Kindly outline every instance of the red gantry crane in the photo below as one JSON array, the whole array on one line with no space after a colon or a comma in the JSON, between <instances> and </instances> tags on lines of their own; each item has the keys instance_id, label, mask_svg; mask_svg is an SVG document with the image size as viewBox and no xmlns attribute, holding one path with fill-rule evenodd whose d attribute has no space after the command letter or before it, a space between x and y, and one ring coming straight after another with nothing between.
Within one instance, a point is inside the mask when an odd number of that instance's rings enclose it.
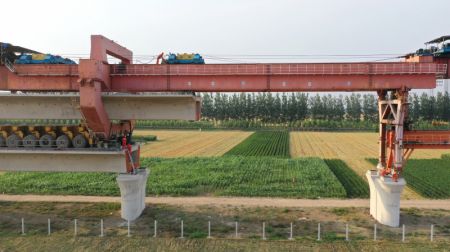
<instances>
[{"instance_id":1,"label":"red gantry crane","mask_svg":"<svg viewBox=\"0 0 450 252\"><path fill-rule=\"evenodd\" d=\"M2 61L0 65L0 90L11 91L11 94L0 95L0 120L11 122L0 126L0 170L15 171L110 171L124 173L118 179L122 195L122 216L126 219L136 219L144 207L146 173L139 169L139 146L133 142L132 135L135 120L168 119L196 120L200 119L200 99L194 92L298 92L373 91L378 93L380 128L378 171L367 174L371 188L371 214L382 223L397 226L399 203L391 202L390 194L399 195L405 183L400 176L406 160L414 149L435 149L450 148L450 131L414 131L409 129L408 110L408 94L411 89L435 89L437 78L448 78L449 56L444 52L439 53L428 49L405 56L405 62L321 63L230 64L132 64L133 56L131 51L100 35L92 35L90 59L80 59L79 64L15 64L5 56L20 52L35 52L19 47L2 47ZM443 43L442 48L447 48L444 42L450 38L445 36L428 43ZM120 59L120 64L108 64L107 55ZM130 195L139 195L134 203L126 204Z\"/></svg>"}]
</instances>

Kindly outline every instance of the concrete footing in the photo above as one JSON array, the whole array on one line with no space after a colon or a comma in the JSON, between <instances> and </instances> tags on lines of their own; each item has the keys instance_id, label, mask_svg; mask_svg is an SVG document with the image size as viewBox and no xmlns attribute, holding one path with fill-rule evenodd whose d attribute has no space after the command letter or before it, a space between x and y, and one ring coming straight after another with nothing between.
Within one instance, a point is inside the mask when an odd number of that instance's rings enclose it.
<instances>
[{"instance_id":1,"label":"concrete footing","mask_svg":"<svg viewBox=\"0 0 450 252\"><path fill-rule=\"evenodd\" d=\"M377 171L372 170L367 172L366 176L368 180L370 189L370 214L380 223L389 226L394 227L398 227L400 223L400 196L403 189L406 184L405 180L403 178L399 178L397 182L393 181L390 177L379 176Z\"/></svg>"},{"instance_id":2,"label":"concrete footing","mask_svg":"<svg viewBox=\"0 0 450 252\"><path fill-rule=\"evenodd\" d=\"M138 218L141 214L145 208L146 184L147 184L148 172L146 169L138 169L137 174L121 174L117 177L117 181L119 185L121 194L121 217L128 221L132 221Z\"/></svg>"}]
</instances>

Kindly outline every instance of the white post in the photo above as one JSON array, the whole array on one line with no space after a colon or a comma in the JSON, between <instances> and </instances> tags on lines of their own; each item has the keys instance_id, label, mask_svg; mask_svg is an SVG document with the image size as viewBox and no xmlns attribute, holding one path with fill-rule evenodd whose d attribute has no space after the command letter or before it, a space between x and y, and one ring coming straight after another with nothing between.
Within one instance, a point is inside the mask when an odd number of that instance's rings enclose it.
<instances>
[{"instance_id":1,"label":"white post","mask_svg":"<svg viewBox=\"0 0 450 252\"><path fill-rule=\"evenodd\" d=\"M100 227L101 229L100 237L104 237L103 223L103 219L101 219Z\"/></svg>"},{"instance_id":2,"label":"white post","mask_svg":"<svg viewBox=\"0 0 450 252\"><path fill-rule=\"evenodd\" d=\"M157 220L155 220L154 223L154 236L152 236L156 238L157 236Z\"/></svg>"},{"instance_id":3,"label":"white post","mask_svg":"<svg viewBox=\"0 0 450 252\"><path fill-rule=\"evenodd\" d=\"M182 219L181 221L181 234L180 238L184 238L184 224Z\"/></svg>"},{"instance_id":4,"label":"white post","mask_svg":"<svg viewBox=\"0 0 450 252\"><path fill-rule=\"evenodd\" d=\"M290 226L290 233L289 240L293 240L293 224L291 221Z\"/></svg>"},{"instance_id":5,"label":"white post","mask_svg":"<svg viewBox=\"0 0 450 252\"><path fill-rule=\"evenodd\" d=\"M21 225L22 235L25 235L25 229L24 218L22 218L21 221Z\"/></svg>"},{"instance_id":6,"label":"white post","mask_svg":"<svg viewBox=\"0 0 450 252\"><path fill-rule=\"evenodd\" d=\"M130 222L128 219L127 224L127 237L131 237L130 226Z\"/></svg>"},{"instance_id":7,"label":"white post","mask_svg":"<svg viewBox=\"0 0 450 252\"><path fill-rule=\"evenodd\" d=\"M238 223L236 220L235 225L235 238L238 238Z\"/></svg>"},{"instance_id":8,"label":"white post","mask_svg":"<svg viewBox=\"0 0 450 252\"><path fill-rule=\"evenodd\" d=\"M377 239L377 224L374 224L374 238L373 238L375 242Z\"/></svg>"},{"instance_id":9,"label":"white post","mask_svg":"<svg viewBox=\"0 0 450 252\"><path fill-rule=\"evenodd\" d=\"M263 222L262 227L263 231L262 229L262 239L265 240L266 240L265 231L265 222Z\"/></svg>"},{"instance_id":10,"label":"white post","mask_svg":"<svg viewBox=\"0 0 450 252\"><path fill-rule=\"evenodd\" d=\"M346 234L345 232L346 237L346 241L349 241L349 228L347 223L346 225Z\"/></svg>"},{"instance_id":11,"label":"white post","mask_svg":"<svg viewBox=\"0 0 450 252\"><path fill-rule=\"evenodd\" d=\"M208 221L208 237L206 238L211 238L211 223L212 222Z\"/></svg>"},{"instance_id":12,"label":"white post","mask_svg":"<svg viewBox=\"0 0 450 252\"><path fill-rule=\"evenodd\" d=\"M74 236L77 236L77 219L75 219L74 222Z\"/></svg>"},{"instance_id":13,"label":"white post","mask_svg":"<svg viewBox=\"0 0 450 252\"><path fill-rule=\"evenodd\" d=\"M319 222L318 224L317 239L319 242L321 239L321 226Z\"/></svg>"},{"instance_id":14,"label":"white post","mask_svg":"<svg viewBox=\"0 0 450 252\"><path fill-rule=\"evenodd\" d=\"M430 233L430 241L433 242L434 238L434 226L432 223Z\"/></svg>"},{"instance_id":15,"label":"white post","mask_svg":"<svg viewBox=\"0 0 450 252\"><path fill-rule=\"evenodd\" d=\"M405 242L405 226L403 223L402 228L402 242Z\"/></svg>"},{"instance_id":16,"label":"white post","mask_svg":"<svg viewBox=\"0 0 450 252\"><path fill-rule=\"evenodd\" d=\"M48 235L52 234L51 233L51 221L49 217L48 222Z\"/></svg>"}]
</instances>

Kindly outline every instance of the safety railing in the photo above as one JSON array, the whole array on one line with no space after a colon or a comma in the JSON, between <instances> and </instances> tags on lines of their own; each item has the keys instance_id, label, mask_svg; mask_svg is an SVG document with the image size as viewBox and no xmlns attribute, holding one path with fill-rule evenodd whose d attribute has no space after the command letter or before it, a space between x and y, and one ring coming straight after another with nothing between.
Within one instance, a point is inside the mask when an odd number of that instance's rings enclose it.
<instances>
[{"instance_id":1,"label":"safety railing","mask_svg":"<svg viewBox=\"0 0 450 252\"><path fill-rule=\"evenodd\" d=\"M427 63L336 63L318 64L303 63L299 64L217 64L195 65L154 65L144 64L122 65L111 65L111 75L270 75L360 75L371 74L375 75L392 74L432 74L441 75L446 73L447 69L447 65L443 64Z\"/></svg>"},{"instance_id":2,"label":"safety railing","mask_svg":"<svg viewBox=\"0 0 450 252\"><path fill-rule=\"evenodd\" d=\"M298 64L216 64L194 65L163 65L143 64L121 65L111 65L111 75L197 75L366 75L370 74L375 75L404 74L432 74L441 75L447 72L447 64L423 63L327 63L323 64L319 63L300 63ZM14 65L18 75L23 76L78 76L78 65Z\"/></svg>"}]
</instances>

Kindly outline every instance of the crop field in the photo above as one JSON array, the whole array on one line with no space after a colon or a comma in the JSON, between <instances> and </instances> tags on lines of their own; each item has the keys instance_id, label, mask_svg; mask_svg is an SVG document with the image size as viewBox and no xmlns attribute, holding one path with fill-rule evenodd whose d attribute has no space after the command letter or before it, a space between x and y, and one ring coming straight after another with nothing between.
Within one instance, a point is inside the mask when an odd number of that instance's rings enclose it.
<instances>
[{"instance_id":1,"label":"crop field","mask_svg":"<svg viewBox=\"0 0 450 252\"><path fill-rule=\"evenodd\" d=\"M225 156L267 156L285 158L290 158L289 147L289 132L285 131L259 131L254 133L249 137L226 153L225 152Z\"/></svg>"},{"instance_id":2,"label":"crop field","mask_svg":"<svg viewBox=\"0 0 450 252\"><path fill-rule=\"evenodd\" d=\"M355 173L352 169L348 167L346 163L341 160L337 159L325 159L325 161L328 166L344 187L346 191L348 198L369 198L369 187L367 182L363 180L363 178Z\"/></svg>"},{"instance_id":3,"label":"crop field","mask_svg":"<svg viewBox=\"0 0 450 252\"><path fill-rule=\"evenodd\" d=\"M156 141L147 143L141 147L141 157L161 157L208 156L221 156L229 150L252 134L252 132L238 131L194 131L160 130L137 130L133 133L138 136L147 135L154 135L158 138Z\"/></svg>"},{"instance_id":4,"label":"crop field","mask_svg":"<svg viewBox=\"0 0 450 252\"><path fill-rule=\"evenodd\" d=\"M263 157L218 157L198 158L175 158L171 159L149 158L143 160L143 164L151 168L151 175L148 181L148 194L153 195L170 195L174 196L193 195L250 196L309 198L326 197L341 198L346 196L345 190L341 184L327 166L324 161L318 158L286 159ZM116 174L96 173L48 173L25 172L21 173L6 173L0 177L0 193L17 194L104 195L119 195L119 190L115 180Z\"/></svg>"},{"instance_id":5,"label":"crop field","mask_svg":"<svg viewBox=\"0 0 450 252\"><path fill-rule=\"evenodd\" d=\"M378 157L378 133L345 132L290 132L290 149L292 157L319 157L327 159L341 159L360 176L364 177L367 170L375 168L373 164L367 162L366 158L374 158ZM449 153L449 150L417 150L412 154L411 158L421 159L440 158L442 154ZM405 199L420 199L422 196L410 188L406 188L401 196Z\"/></svg>"},{"instance_id":6,"label":"crop field","mask_svg":"<svg viewBox=\"0 0 450 252\"><path fill-rule=\"evenodd\" d=\"M412 159L407 162L402 174L407 182L408 186L423 196L430 198L450 198L450 160L444 158L440 159ZM369 162L376 164L378 160L374 159L368 159Z\"/></svg>"}]
</instances>

